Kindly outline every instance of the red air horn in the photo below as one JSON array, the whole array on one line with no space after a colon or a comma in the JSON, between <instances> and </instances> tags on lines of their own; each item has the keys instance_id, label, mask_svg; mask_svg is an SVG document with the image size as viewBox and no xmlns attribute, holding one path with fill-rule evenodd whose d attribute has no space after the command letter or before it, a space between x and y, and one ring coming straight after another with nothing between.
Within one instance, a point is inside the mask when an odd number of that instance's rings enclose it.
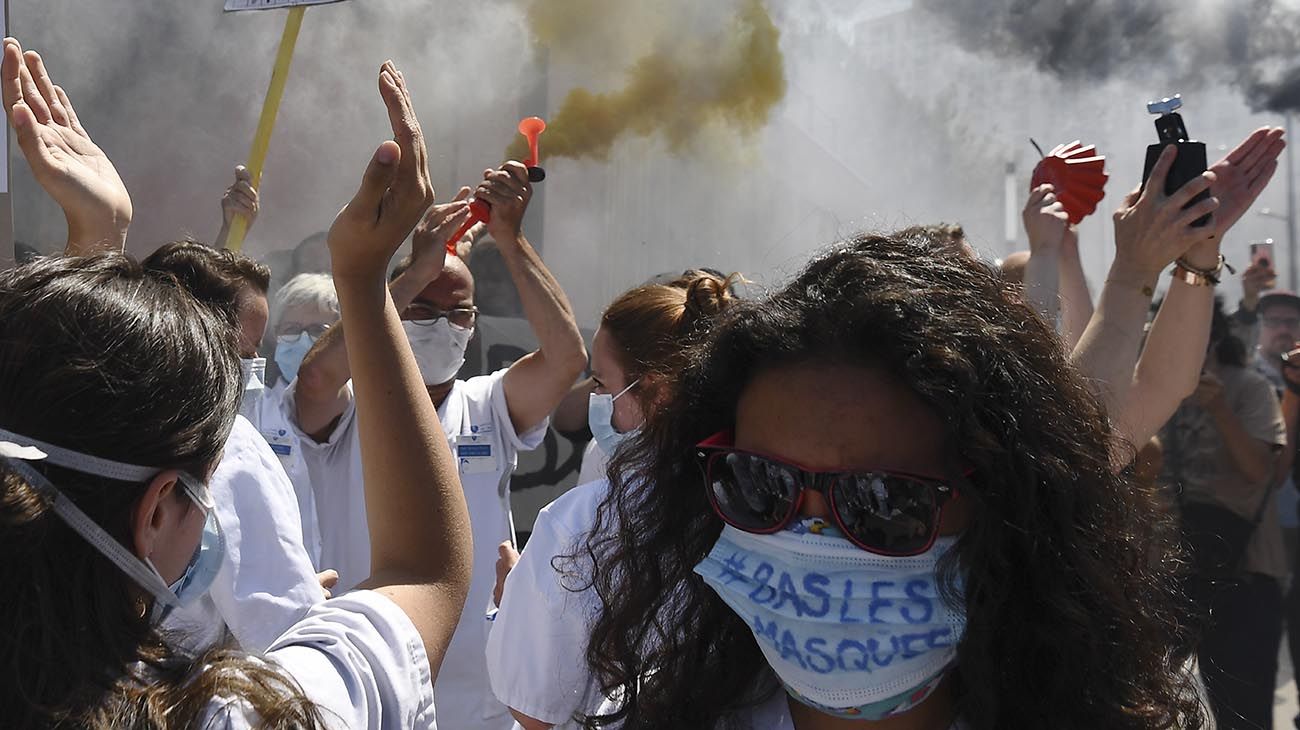
<instances>
[{"instance_id":1,"label":"red air horn","mask_svg":"<svg viewBox=\"0 0 1300 730\"><path fill-rule=\"evenodd\" d=\"M538 183L544 180L546 176L545 170L539 164L538 138L546 128L546 122L538 117L529 117L519 121L518 132L527 139L529 147L529 157L524 161L530 183ZM491 217L491 209L488 203L472 198L469 203L470 216L454 235L447 240L446 246L449 254L456 255L456 245L471 227L481 222L488 222Z\"/></svg>"}]
</instances>

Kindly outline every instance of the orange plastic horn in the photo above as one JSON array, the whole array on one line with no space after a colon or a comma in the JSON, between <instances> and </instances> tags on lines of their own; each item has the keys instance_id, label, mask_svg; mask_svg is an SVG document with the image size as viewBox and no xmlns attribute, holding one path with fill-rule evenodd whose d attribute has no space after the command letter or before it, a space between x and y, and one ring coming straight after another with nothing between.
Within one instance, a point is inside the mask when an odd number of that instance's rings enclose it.
<instances>
[{"instance_id":1,"label":"orange plastic horn","mask_svg":"<svg viewBox=\"0 0 1300 730\"><path fill-rule=\"evenodd\" d=\"M547 129L545 121L538 117L529 117L520 121L517 130L528 140L530 155L524 162L528 170L529 180L534 183L544 181L546 173L539 165L538 136ZM473 198L469 203L470 215L463 225L447 240L446 247L449 254L456 255L456 247L461 238L477 223L490 221L491 217L491 208L487 203Z\"/></svg>"},{"instance_id":2,"label":"orange plastic horn","mask_svg":"<svg viewBox=\"0 0 1300 730\"><path fill-rule=\"evenodd\" d=\"M529 158L524 161L525 166L529 169L529 177L531 182L539 182L545 179L545 170L539 166L540 159L538 141L540 134L546 130L546 122L538 117L529 117L520 121L518 128L519 133L527 139L530 152Z\"/></svg>"}]
</instances>

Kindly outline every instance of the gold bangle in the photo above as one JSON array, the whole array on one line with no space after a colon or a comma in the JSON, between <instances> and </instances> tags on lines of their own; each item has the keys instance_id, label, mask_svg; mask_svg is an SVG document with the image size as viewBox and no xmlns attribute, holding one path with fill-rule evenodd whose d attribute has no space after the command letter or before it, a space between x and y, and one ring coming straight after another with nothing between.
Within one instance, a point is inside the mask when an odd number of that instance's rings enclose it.
<instances>
[{"instance_id":1,"label":"gold bangle","mask_svg":"<svg viewBox=\"0 0 1300 730\"><path fill-rule=\"evenodd\" d=\"M1173 278L1192 286L1217 286L1220 282L1220 276L1225 265L1225 258L1220 253L1216 267L1209 269L1200 269L1192 266L1181 257L1176 261L1172 274Z\"/></svg>"}]
</instances>

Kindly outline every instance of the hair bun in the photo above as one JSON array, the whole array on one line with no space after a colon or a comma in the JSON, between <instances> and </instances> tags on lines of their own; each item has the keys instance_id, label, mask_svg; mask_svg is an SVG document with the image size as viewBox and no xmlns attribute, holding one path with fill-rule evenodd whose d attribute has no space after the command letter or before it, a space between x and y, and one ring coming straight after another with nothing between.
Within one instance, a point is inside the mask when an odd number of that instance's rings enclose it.
<instances>
[{"instance_id":1,"label":"hair bun","mask_svg":"<svg viewBox=\"0 0 1300 730\"><path fill-rule=\"evenodd\" d=\"M738 274L733 274L725 278L709 272L693 271L682 277L679 282L685 284L685 312L684 323L691 327L700 320L710 318L724 311L738 300L731 288L742 279Z\"/></svg>"}]
</instances>

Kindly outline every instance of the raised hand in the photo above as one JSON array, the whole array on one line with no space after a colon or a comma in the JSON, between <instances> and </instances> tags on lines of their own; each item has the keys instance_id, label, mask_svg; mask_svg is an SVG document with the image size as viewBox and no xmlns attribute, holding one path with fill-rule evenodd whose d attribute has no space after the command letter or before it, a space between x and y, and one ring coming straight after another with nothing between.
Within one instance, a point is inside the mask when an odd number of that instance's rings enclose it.
<instances>
[{"instance_id":1,"label":"raised hand","mask_svg":"<svg viewBox=\"0 0 1300 730\"><path fill-rule=\"evenodd\" d=\"M379 90L387 108L395 141L385 141L379 146L364 174L360 188L354 197L339 213L329 231L328 240L335 277L383 275L391 258L434 201L434 190L428 174L425 143L403 75L389 60L381 68L379 75Z\"/></svg>"},{"instance_id":2,"label":"raised hand","mask_svg":"<svg viewBox=\"0 0 1300 730\"><path fill-rule=\"evenodd\" d=\"M1209 197L1184 210L1184 206L1203 191L1210 189L1216 179L1215 173L1208 171L1186 183L1171 195L1164 194L1165 180L1176 156L1177 146L1169 145L1163 150L1144 188L1133 190L1113 216L1116 242L1116 261L1133 271L1152 278L1194 246L1215 239L1218 229L1213 221L1208 225L1197 227L1192 224L1197 220L1219 208L1218 198Z\"/></svg>"},{"instance_id":3,"label":"raised hand","mask_svg":"<svg viewBox=\"0 0 1300 730\"><path fill-rule=\"evenodd\" d=\"M1277 168L1277 159L1286 145L1283 135L1284 129L1275 127L1263 127L1252 133L1222 159L1210 166L1209 170L1217 176L1212 188L1213 194L1220 199L1220 205L1211 224L1220 238L1241 218L1254 202L1270 180Z\"/></svg>"},{"instance_id":4,"label":"raised hand","mask_svg":"<svg viewBox=\"0 0 1300 730\"><path fill-rule=\"evenodd\" d=\"M102 250L122 250L133 213L130 197L114 166L85 130L64 90L53 83L40 56L34 51L23 52L18 40L5 37L0 76L0 95L22 151L38 183L61 207L67 219L69 235L67 250L68 255L83 255Z\"/></svg>"},{"instance_id":5,"label":"raised hand","mask_svg":"<svg viewBox=\"0 0 1300 730\"><path fill-rule=\"evenodd\" d=\"M532 195L532 186L528 179L526 167L521 162L509 161L497 170L484 170L484 180L475 191L475 198L483 200L491 206L492 216L487 225L487 232L497 241L512 239L520 234L524 215Z\"/></svg>"},{"instance_id":6,"label":"raised hand","mask_svg":"<svg viewBox=\"0 0 1300 730\"><path fill-rule=\"evenodd\" d=\"M242 164L235 168L235 181L226 191L222 199L223 224L228 227L233 221L236 216L243 216L246 220L250 229L258 214L259 210L259 196L257 191L252 185L252 175Z\"/></svg>"},{"instance_id":7,"label":"raised hand","mask_svg":"<svg viewBox=\"0 0 1300 730\"><path fill-rule=\"evenodd\" d=\"M1276 283L1276 274L1271 265L1265 266L1254 260L1241 274L1241 283L1243 292L1242 303L1247 309L1254 311L1262 292L1274 287Z\"/></svg>"},{"instance_id":8,"label":"raised hand","mask_svg":"<svg viewBox=\"0 0 1300 730\"><path fill-rule=\"evenodd\" d=\"M447 239L454 234L470 215L469 205L466 201L470 191L468 187L462 187L450 203L431 206L416 226L412 236L412 267L419 267L421 271L426 272L430 280L440 275L445 264L447 253Z\"/></svg>"},{"instance_id":9,"label":"raised hand","mask_svg":"<svg viewBox=\"0 0 1300 730\"><path fill-rule=\"evenodd\" d=\"M1031 252L1037 252L1044 247L1058 249L1063 245L1070 230L1068 214L1056 196L1052 184L1042 184L1032 191L1022 213L1022 219L1029 241Z\"/></svg>"}]
</instances>

